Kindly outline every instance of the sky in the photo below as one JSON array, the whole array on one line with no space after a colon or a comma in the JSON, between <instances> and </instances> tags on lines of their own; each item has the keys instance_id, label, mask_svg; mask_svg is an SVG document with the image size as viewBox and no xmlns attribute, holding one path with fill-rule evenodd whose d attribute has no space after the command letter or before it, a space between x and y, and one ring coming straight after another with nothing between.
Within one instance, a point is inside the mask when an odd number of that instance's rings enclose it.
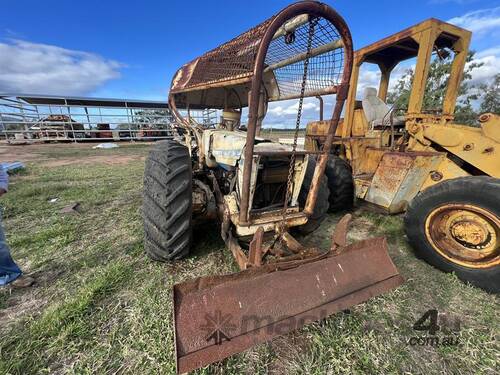
<instances>
[{"instance_id":1,"label":"sky","mask_svg":"<svg viewBox=\"0 0 500 375\"><path fill-rule=\"evenodd\" d=\"M292 2L279 0L228 1L168 0L157 1L105 0L66 1L60 0L4 0L0 17L0 93L21 93L84 96L150 100L166 100L172 76L181 65L241 33L274 14ZM476 59L485 64L473 73L474 82L485 82L500 70L500 0L434 0L406 1L380 0L376 1L326 0L326 2L341 14L349 26L357 49L431 17L454 23L473 32L472 49L476 51ZM295 103L271 105L269 113L276 120L293 116ZM377 74L370 69L362 71L361 84L365 86L376 84ZM308 101L306 108L311 113L318 110L316 102Z\"/></svg>"}]
</instances>

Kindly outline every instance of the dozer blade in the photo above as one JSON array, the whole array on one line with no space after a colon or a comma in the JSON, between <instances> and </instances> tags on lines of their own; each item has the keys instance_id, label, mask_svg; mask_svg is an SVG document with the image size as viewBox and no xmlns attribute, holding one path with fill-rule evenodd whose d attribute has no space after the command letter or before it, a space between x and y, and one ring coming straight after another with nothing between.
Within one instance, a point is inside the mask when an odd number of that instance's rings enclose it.
<instances>
[{"instance_id":1,"label":"dozer blade","mask_svg":"<svg viewBox=\"0 0 500 375\"><path fill-rule=\"evenodd\" d=\"M174 286L174 317L177 372L184 373L220 360L277 336L285 334L306 324L321 319L397 287L403 280L387 253L387 244L385 238L375 238L346 246L338 256L331 252L324 256L305 260L268 264L226 276L203 277Z\"/></svg>"}]
</instances>

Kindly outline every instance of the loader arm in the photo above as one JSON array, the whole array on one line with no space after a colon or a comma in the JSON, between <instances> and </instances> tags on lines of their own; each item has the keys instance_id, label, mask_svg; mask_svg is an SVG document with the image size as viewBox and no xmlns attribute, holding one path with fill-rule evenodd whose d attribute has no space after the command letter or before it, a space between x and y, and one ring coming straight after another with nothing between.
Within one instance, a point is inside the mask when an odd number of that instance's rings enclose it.
<instances>
[{"instance_id":1,"label":"loader arm","mask_svg":"<svg viewBox=\"0 0 500 375\"><path fill-rule=\"evenodd\" d=\"M452 124L447 124L423 123L410 125L409 132L412 137L408 149L415 151L423 151L435 147L444 149L467 163L484 174L494 177L500 177L500 116L493 114L485 114L480 117L481 127L478 128L464 125Z\"/></svg>"}]
</instances>

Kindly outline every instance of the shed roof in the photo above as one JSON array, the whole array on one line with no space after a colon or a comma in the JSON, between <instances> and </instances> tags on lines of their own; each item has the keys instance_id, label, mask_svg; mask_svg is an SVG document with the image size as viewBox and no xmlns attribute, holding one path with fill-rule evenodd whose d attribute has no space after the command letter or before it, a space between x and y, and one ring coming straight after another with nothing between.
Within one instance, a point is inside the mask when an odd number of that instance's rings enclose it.
<instances>
[{"instance_id":1,"label":"shed roof","mask_svg":"<svg viewBox=\"0 0 500 375\"><path fill-rule=\"evenodd\" d=\"M65 105L78 106L101 107L133 108L143 108L164 109L168 109L168 105L167 102L124 99L94 98L85 97L65 96L41 95L19 94L9 94L0 94L0 99L16 98L29 104L38 105Z\"/></svg>"}]
</instances>

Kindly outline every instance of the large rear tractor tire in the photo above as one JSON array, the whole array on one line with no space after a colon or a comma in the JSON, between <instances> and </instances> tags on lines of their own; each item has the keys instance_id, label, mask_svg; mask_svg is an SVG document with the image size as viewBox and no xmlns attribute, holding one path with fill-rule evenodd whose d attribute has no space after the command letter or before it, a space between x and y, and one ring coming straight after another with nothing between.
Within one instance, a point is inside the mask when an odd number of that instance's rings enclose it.
<instances>
[{"instance_id":1,"label":"large rear tractor tire","mask_svg":"<svg viewBox=\"0 0 500 375\"><path fill-rule=\"evenodd\" d=\"M188 255L192 238L191 222L192 218L192 169L191 160L188 148L173 140L166 140L155 143L146 160L144 176L144 189L143 214L145 237L144 246L146 254L152 259L165 262L180 259Z\"/></svg>"},{"instance_id":2,"label":"large rear tractor tire","mask_svg":"<svg viewBox=\"0 0 500 375\"><path fill-rule=\"evenodd\" d=\"M326 177L324 175L319 182L318 194L313 214L309 218L308 222L300 226L296 227L297 231L303 235L311 233L317 229L326 217L329 206L329 202L328 199L330 194ZM302 209L305 206L309 190L312 183L316 163L314 159L310 158L307 167L301 190L298 197L299 205Z\"/></svg>"},{"instance_id":3,"label":"large rear tractor tire","mask_svg":"<svg viewBox=\"0 0 500 375\"><path fill-rule=\"evenodd\" d=\"M500 292L500 179L480 176L472 176L448 180L435 185L418 194L410 203L405 218L405 229L410 243L418 255L432 265L446 272L455 272L459 278L492 293Z\"/></svg>"},{"instance_id":4,"label":"large rear tractor tire","mask_svg":"<svg viewBox=\"0 0 500 375\"><path fill-rule=\"evenodd\" d=\"M330 192L329 199L329 212L338 212L352 208L354 199L354 186L351 166L344 160L337 156L331 155L328 160L325 171L328 181L328 187Z\"/></svg>"}]
</instances>

